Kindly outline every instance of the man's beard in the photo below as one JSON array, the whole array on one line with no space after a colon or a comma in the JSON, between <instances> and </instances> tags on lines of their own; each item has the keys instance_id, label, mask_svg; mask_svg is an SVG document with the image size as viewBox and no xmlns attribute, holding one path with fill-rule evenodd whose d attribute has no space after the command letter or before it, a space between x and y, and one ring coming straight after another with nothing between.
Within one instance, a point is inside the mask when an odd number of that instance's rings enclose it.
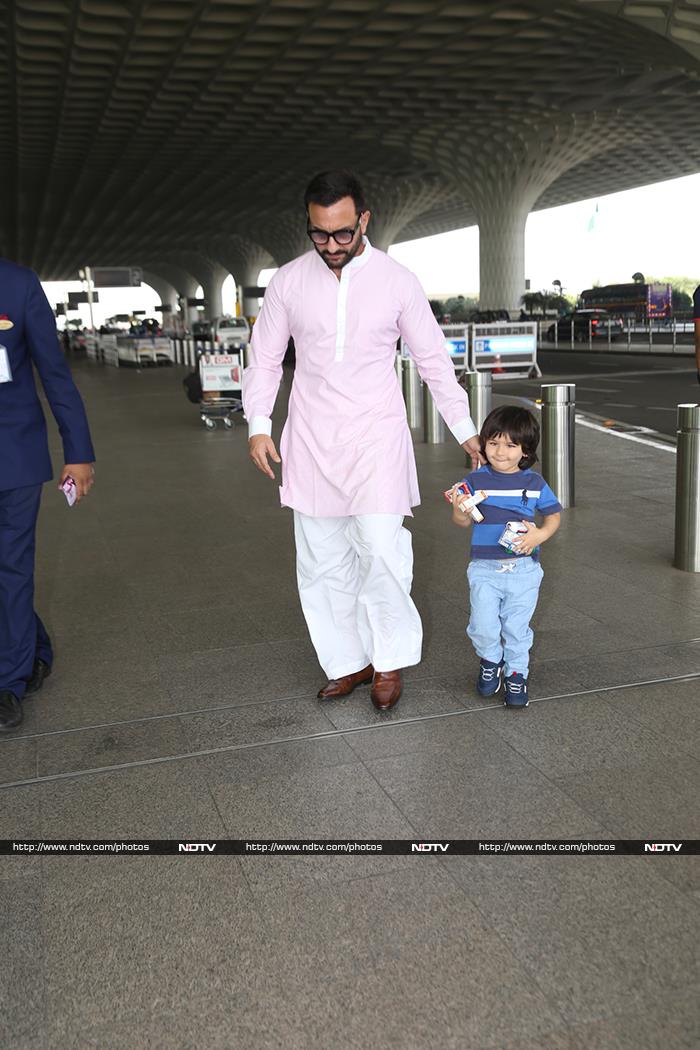
<instances>
[{"instance_id":1,"label":"man's beard","mask_svg":"<svg viewBox=\"0 0 700 1050\"><path fill-rule=\"evenodd\" d=\"M326 250L316 249L319 253L326 264L331 270L339 270L345 267L357 254L363 242L361 233L357 238L356 242L340 253L330 253ZM338 256L334 260L328 257L333 254Z\"/></svg>"}]
</instances>

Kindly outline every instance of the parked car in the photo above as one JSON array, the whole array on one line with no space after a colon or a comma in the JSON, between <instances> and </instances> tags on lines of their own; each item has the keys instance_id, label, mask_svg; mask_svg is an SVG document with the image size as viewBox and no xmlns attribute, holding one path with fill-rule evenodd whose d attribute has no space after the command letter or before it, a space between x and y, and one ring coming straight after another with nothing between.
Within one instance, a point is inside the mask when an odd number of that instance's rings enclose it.
<instances>
[{"instance_id":1,"label":"parked car","mask_svg":"<svg viewBox=\"0 0 700 1050\"><path fill-rule=\"evenodd\" d=\"M607 340L609 331L611 341L615 341L623 335L624 329L622 321L618 317L614 317L606 311L597 309L581 309L561 317L547 329L547 340L554 341L556 332L558 341L565 342L571 340L573 327L573 339L577 342L589 341L589 337L593 340Z\"/></svg>"},{"instance_id":2,"label":"parked car","mask_svg":"<svg viewBox=\"0 0 700 1050\"><path fill-rule=\"evenodd\" d=\"M237 349L248 344L250 337L250 327L247 320L243 317L225 316L215 319L213 326L215 344L223 349Z\"/></svg>"},{"instance_id":3,"label":"parked car","mask_svg":"<svg viewBox=\"0 0 700 1050\"><path fill-rule=\"evenodd\" d=\"M222 350L235 350L247 345L250 339L250 327L248 321L243 317L237 317L226 315L209 320L197 320L192 325L192 333L195 341L212 341L216 347Z\"/></svg>"}]
</instances>

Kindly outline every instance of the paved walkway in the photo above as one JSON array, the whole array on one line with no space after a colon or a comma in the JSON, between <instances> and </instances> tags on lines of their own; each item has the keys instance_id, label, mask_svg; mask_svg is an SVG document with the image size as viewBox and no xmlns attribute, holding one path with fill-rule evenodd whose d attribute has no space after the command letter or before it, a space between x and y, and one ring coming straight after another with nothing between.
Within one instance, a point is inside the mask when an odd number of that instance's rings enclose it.
<instances>
[{"instance_id":1,"label":"paved walkway","mask_svg":"<svg viewBox=\"0 0 700 1050\"><path fill-rule=\"evenodd\" d=\"M675 455L578 427L578 504L544 553L545 579L537 619L530 709L516 713L478 699L473 684L477 664L463 634L468 606L463 533L452 526L440 491L461 474L462 454L453 444L417 448L424 503L414 517L415 595L426 626L425 659L406 674L405 696L391 714L375 713L365 689L330 705L314 699L323 678L307 639L295 591L290 513L278 508L275 486L248 466L244 427L207 433L181 392L178 371L128 372L80 364L76 373L89 407L99 459L98 484L88 502L71 512L51 485L45 492L39 536L38 603L56 642L56 670L40 695L28 702L22 732L0 742L0 837L128 838L662 838L700 837L697 802L700 764L700 578L671 569ZM641 1050L698 1046L700 874L697 857L420 857L1 858L5 971L0 1027L12 1050L98 1048L366 1049Z\"/></svg>"}]
</instances>

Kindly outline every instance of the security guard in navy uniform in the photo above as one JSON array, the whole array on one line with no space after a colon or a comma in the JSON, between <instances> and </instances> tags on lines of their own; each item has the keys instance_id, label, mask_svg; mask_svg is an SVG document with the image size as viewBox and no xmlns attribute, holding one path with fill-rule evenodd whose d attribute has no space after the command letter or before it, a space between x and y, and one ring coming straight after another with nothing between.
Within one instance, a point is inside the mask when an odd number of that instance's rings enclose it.
<instances>
[{"instance_id":1,"label":"security guard in navy uniform","mask_svg":"<svg viewBox=\"0 0 700 1050\"><path fill-rule=\"evenodd\" d=\"M61 473L59 485L69 476L74 479L77 501L88 493L95 479L92 464L95 458L84 406L58 343L54 316L36 274L5 259L0 259L0 731L9 731L19 726L23 718L22 697L39 690L52 667L52 650L48 634L34 610L34 576L35 530L43 483L53 477L48 447L46 422L37 393L32 365L36 367L63 441L65 465Z\"/></svg>"}]
</instances>

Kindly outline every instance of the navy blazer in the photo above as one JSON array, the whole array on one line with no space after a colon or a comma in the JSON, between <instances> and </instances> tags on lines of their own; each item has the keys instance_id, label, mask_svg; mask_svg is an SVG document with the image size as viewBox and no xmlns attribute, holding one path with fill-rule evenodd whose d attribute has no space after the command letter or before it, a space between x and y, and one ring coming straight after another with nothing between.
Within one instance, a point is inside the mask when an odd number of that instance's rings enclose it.
<instances>
[{"instance_id":1,"label":"navy blazer","mask_svg":"<svg viewBox=\"0 0 700 1050\"><path fill-rule=\"evenodd\" d=\"M58 342L55 318L36 274L8 260L0 259L0 343L8 352L12 381L0 383L0 491L42 484L53 476L48 446L46 422L37 392L32 365L36 367L63 441L65 463L91 463L95 458L84 406Z\"/></svg>"}]
</instances>

